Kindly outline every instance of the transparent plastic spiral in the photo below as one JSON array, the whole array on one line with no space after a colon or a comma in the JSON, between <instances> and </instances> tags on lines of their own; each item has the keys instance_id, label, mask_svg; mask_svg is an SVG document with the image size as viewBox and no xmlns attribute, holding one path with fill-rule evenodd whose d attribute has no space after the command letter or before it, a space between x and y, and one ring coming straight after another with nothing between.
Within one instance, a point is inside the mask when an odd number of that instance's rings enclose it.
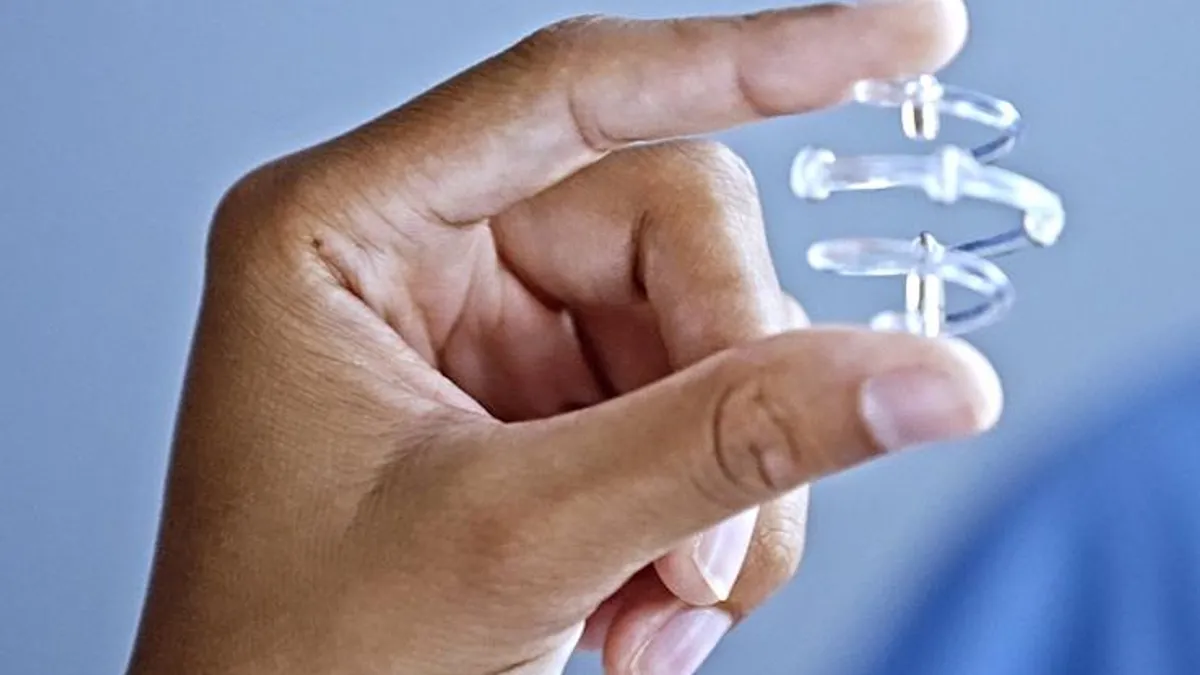
<instances>
[{"instance_id":1,"label":"transparent plastic spiral","mask_svg":"<svg viewBox=\"0 0 1200 675\"><path fill-rule=\"evenodd\" d=\"M1031 247L1048 247L1057 242L1065 226L1065 212L1059 196L1036 181L992 164L1015 148L1023 129L1021 116L1012 104L980 93L943 85L930 75L902 81L859 83L853 95L858 103L900 109L905 135L914 140L933 141L939 136L942 116L948 115L985 125L996 131L996 138L970 150L948 144L927 155L891 155L839 157L827 149L807 148L798 153L792 166L791 187L797 196L817 202L837 192L870 191L904 188L921 190L933 201L950 205L965 197L997 203L1023 212L1020 226L978 239L946 247L927 231L913 240L855 238L817 242L809 251L808 261L815 269L847 276L906 277L906 302L903 311L889 311L876 316L871 325L882 330L902 330L931 336L965 334L1000 320L1012 305L1016 296L1008 276L990 259ZM968 289L981 297L979 303L966 310L948 313L945 309L945 285Z\"/></svg>"}]
</instances>

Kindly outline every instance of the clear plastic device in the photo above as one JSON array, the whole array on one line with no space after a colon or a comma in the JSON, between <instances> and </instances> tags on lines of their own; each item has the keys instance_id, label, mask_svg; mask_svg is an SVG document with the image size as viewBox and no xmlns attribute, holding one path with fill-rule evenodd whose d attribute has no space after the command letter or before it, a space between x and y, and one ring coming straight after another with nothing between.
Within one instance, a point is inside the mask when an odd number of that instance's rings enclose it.
<instances>
[{"instance_id":1,"label":"clear plastic device","mask_svg":"<svg viewBox=\"0 0 1200 675\"><path fill-rule=\"evenodd\" d=\"M860 238L820 241L810 248L807 261L816 269L847 276L906 277L906 301L904 310L884 312L872 319L872 326L881 330L902 330L929 336L966 334L1001 319L1016 297L1008 276L990 259L1031 247L1049 247L1058 241L1066 221L1061 197L1032 179L992 164L1015 148L1023 129L1022 117L1012 104L984 94L945 85L929 74L896 82L868 81L854 87L855 102L900 110L904 134L912 140L935 141L940 133L942 115L948 115L985 125L997 131L997 137L971 150L948 144L927 155L888 155L841 157L826 149L809 147L799 152L792 165L791 186L796 196L816 202L829 198L833 193L907 188L921 190L933 201L950 205L964 197L1001 204L1023 212L1021 226L984 238L946 246L926 231L914 241ZM962 287L981 296L981 302L965 310L946 312L945 289L947 284Z\"/></svg>"}]
</instances>

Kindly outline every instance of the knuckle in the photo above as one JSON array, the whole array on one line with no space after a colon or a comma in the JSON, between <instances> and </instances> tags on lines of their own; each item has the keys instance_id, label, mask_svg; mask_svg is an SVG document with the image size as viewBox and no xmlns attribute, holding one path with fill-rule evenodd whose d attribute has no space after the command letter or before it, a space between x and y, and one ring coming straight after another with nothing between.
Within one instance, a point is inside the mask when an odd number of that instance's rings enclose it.
<instances>
[{"instance_id":1,"label":"knuckle","mask_svg":"<svg viewBox=\"0 0 1200 675\"><path fill-rule=\"evenodd\" d=\"M520 41L511 51L510 55L537 60L547 60L553 63L560 63L564 58L572 56L582 50L590 50L600 36L609 31L613 25L620 23L617 19L597 14L586 14L565 19L543 26Z\"/></svg>"},{"instance_id":2,"label":"knuckle","mask_svg":"<svg viewBox=\"0 0 1200 675\"><path fill-rule=\"evenodd\" d=\"M584 105L578 98L583 95L577 91L574 80L611 60L611 37L625 21L595 14L573 17L545 26L526 37L502 55L489 75L505 79L533 79L537 88L543 90L563 89L567 91L565 102L581 141L596 153L600 155L624 143L621 139L611 137L591 110L592 106Z\"/></svg>"},{"instance_id":3,"label":"knuckle","mask_svg":"<svg viewBox=\"0 0 1200 675\"><path fill-rule=\"evenodd\" d=\"M763 579L767 586L773 588L786 582L796 573L803 558L806 543L808 503L806 487L774 503L765 511L751 546L750 564L753 575Z\"/></svg>"},{"instance_id":4,"label":"knuckle","mask_svg":"<svg viewBox=\"0 0 1200 675\"><path fill-rule=\"evenodd\" d=\"M744 357L732 356L722 360L716 377L720 384L710 439L711 460L699 479L706 492L724 507L740 508L765 501L795 488L803 478L803 465L798 460L796 429L804 427L803 420L797 420L795 410L785 417L781 412L762 365Z\"/></svg>"},{"instance_id":5,"label":"knuckle","mask_svg":"<svg viewBox=\"0 0 1200 675\"><path fill-rule=\"evenodd\" d=\"M769 591L787 582L798 568L803 548L803 533L785 529L777 524L760 530L753 544L753 550L747 568L749 575L763 589Z\"/></svg>"},{"instance_id":6,"label":"knuckle","mask_svg":"<svg viewBox=\"0 0 1200 675\"><path fill-rule=\"evenodd\" d=\"M218 203L214 220L218 226L243 219L255 210L257 205L262 204L268 187L273 181L270 165L264 165L253 170L236 180L224 193Z\"/></svg>"},{"instance_id":7,"label":"knuckle","mask_svg":"<svg viewBox=\"0 0 1200 675\"><path fill-rule=\"evenodd\" d=\"M226 220L250 217L258 219L265 218L276 220L285 215L292 215L299 210L295 208L308 206L330 191L329 184L317 170L319 163L305 162L301 154L281 158L255 168L236 181L222 198L218 209L217 220Z\"/></svg>"},{"instance_id":8,"label":"knuckle","mask_svg":"<svg viewBox=\"0 0 1200 675\"><path fill-rule=\"evenodd\" d=\"M227 262L232 256L241 256L248 247L247 243L261 227L267 191L272 178L268 170L264 167L254 170L237 180L219 200L208 235L207 244L207 259L210 264Z\"/></svg>"},{"instance_id":9,"label":"knuckle","mask_svg":"<svg viewBox=\"0 0 1200 675\"><path fill-rule=\"evenodd\" d=\"M287 255L304 242L303 232L315 228L319 221L331 220L336 207L333 187L306 162L297 157L286 157L255 168L233 183L221 198L215 211L207 242L207 256L210 262L219 263L224 261L271 256Z\"/></svg>"},{"instance_id":10,"label":"knuckle","mask_svg":"<svg viewBox=\"0 0 1200 675\"><path fill-rule=\"evenodd\" d=\"M757 188L753 174L747 162L730 147L720 142L707 139L688 139L671 142L668 146L673 150L672 157L677 160L676 167L686 176L694 179L711 190L722 193L745 193L756 194Z\"/></svg>"},{"instance_id":11,"label":"knuckle","mask_svg":"<svg viewBox=\"0 0 1200 675\"><path fill-rule=\"evenodd\" d=\"M209 239L209 257L218 257L243 248L248 236L261 231L278 220L277 215L278 207L286 198L281 189L281 173L276 162L258 167L236 180L220 199L214 217Z\"/></svg>"},{"instance_id":12,"label":"knuckle","mask_svg":"<svg viewBox=\"0 0 1200 675\"><path fill-rule=\"evenodd\" d=\"M806 536L806 523L802 514L790 514L785 511L769 512L765 509L756 530L741 575L724 607L736 618L741 619L768 600L775 593L789 583L796 573L803 558Z\"/></svg>"},{"instance_id":13,"label":"knuckle","mask_svg":"<svg viewBox=\"0 0 1200 675\"><path fill-rule=\"evenodd\" d=\"M752 172L745 160L729 147L719 142L705 139L688 139L668 142L654 148L653 168L659 179L669 181L671 190L686 192L688 208L697 216L689 219L727 230L731 233L761 229L760 199L757 185ZM689 222L686 227L694 229L696 222Z\"/></svg>"},{"instance_id":14,"label":"knuckle","mask_svg":"<svg viewBox=\"0 0 1200 675\"><path fill-rule=\"evenodd\" d=\"M698 474L701 487L723 507L743 508L785 497L810 481L858 464L876 454L860 438L859 425L845 413L846 406L854 407L853 395L844 401L845 392L827 389L818 375L806 387L798 387L791 380L791 370L783 368L773 351L746 347L728 352L715 364L716 400L714 405L707 463Z\"/></svg>"}]
</instances>

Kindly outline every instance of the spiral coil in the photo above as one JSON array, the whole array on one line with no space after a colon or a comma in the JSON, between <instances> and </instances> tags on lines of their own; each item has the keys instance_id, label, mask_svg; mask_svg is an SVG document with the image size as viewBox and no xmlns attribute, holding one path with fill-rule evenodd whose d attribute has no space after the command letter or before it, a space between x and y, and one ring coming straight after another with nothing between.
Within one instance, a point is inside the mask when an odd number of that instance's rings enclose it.
<instances>
[{"instance_id":1,"label":"spiral coil","mask_svg":"<svg viewBox=\"0 0 1200 675\"><path fill-rule=\"evenodd\" d=\"M945 115L986 125L998 132L995 138L970 150L948 144L929 155L893 155L838 157L831 150L809 147L798 153L792 166L791 185L796 196L818 202L837 192L906 188L921 190L933 201L949 205L964 197L998 203L1024 212L1021 226L987 237L946 247L927 231L913 241L871 238L851 238L816 242L808 251L808 263L817 270L848 276L886 277L903 276L907 279L905 310L884 312L872 319L872 326L881 330L902 330L929 336L966 334L1000 320L1015 301L1015 292L1007 275L991 259L1031 247L1049 247L1059 239L1066 220L1061 198L1043 185L1024 176L993 165L1018 143L1024 127L1019 112L1009 103L987 95L942 84L931 75L893 82L872 81L860 83L853 92L857 103L900 110L904 134L911 140L936 141ZM966 310L947 312L945 305L946 284L968 289L983 299Z\"/></svg>"}]
</instances>

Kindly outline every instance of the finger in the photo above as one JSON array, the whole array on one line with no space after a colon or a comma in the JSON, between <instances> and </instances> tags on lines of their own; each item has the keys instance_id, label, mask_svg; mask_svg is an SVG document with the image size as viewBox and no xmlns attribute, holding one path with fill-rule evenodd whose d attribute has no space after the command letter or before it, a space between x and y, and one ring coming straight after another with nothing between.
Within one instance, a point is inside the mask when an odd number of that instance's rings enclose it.
<instances>
[{"instance_id":1,"label":"finger","mask_svg":"<svg viewBox=\"0 0 1200 675\"><path fill-rule=\"evenodd\" d=\"M763 506L758 521L741 574L729 597L721 606L738 622L764 603L793 578L803 558L805 550L811 490L807 484L778 499Z\"/></svg>"},{"instance_id":2,"label":"finger","mask_svg":"<svg viewBox=\"0 0 1200 675\"><path fill-rule=\"evenodd\" d=\"M612 620L603 647L604 672L613 675L630 675L680 673L687 675L694 672L709 655L733 624L731 615L718 608L695 608L679 600L660 584L641 586L635 600L631 598Z\"/></svg>"},{"instance_id":3,"label":"finger","mask_svg":"<svg viewBox=\"0 0 1200 675\"><path fill-rule=\"evenodd\" d=\"M588 652L602 649L613 620L621 608L621 598L619 594L603 602L589 617L585 625L585 630L577 647L578 650Z\"/></svg>"},{"instance_id":4,"label":"finger","mask_svg":"<svg viewBox=\"0 0 1200 675\"><path fill-rule=\"evenodd\" d=\"M661 581L651 568L646 568L635 575L612 596L605 600L591 615L588 619L584 637L580 642L579 647L581 651L596 651L604 649L615 622L627 613L630 607L640 606L649 600L652 606L665 589Z\"/></svg>"},{"instance_id":5,"label":"finger","mask_svg":"<svg viewBox=\"0 0 1200 675\"><path fill-rule=\"evenodd\" d=\"M729 600L719 606L699 611L669 594L665 588L634 582L623 589L622 601L607 611L603 644L606 673L674 673L689 672L705 660L727 630L763 603L794 575L803 553L809 496L807 485L763 507L744 570Z\"/></svg>"},{"instance_id":6,"label":"finger","mask_svg":"<svg viewBox=\"0 0 1200 675\"><path fill-rule=\"evenodd\" d=\"M795 327L794 309L786 307L769 251L757 192L751 172L733 152L718 143L692 140L643 146L618 152L493 220L492 227L502 257L543 294L572 309L604 384L617 393L626 393L721 350ZM753 508L681 546L656 565L664 583L682 599L699 606L726 600L739 572L754 528L756 513ZM544 236L551 223L556 236Z\"/></svg>"},{"instance_id":7,"label":"finger","mask_svg":"<svg viewBox=\"0 0 1200 675\"><path fill-rule=\"evenodd\" d=\"M351 158L339 165L366 183L360 192L402 196L407 206L432 220L462 224L490 217L554 184L613 149L631 143L714 131L771 116L799 113L841 102L855 81L937 71L957 53L966 37L966 12L961 0L889 0L855 7L829 5L767 12L751 16L647 21L592 19L573 20L539 31L512 48L332 144L330 156Z\"/></svg>"},{"instance_id":8,"label":"finger","mask_svg":"<svg viewBox=\"0 0 1200 675\"><path fill-rule=\"evenodd\" d=\"M494 219L492 226L500 256L540 293L580 315L603 371L614 375L619 384L641 386L728 347L785 330L787 312L769 249L755 182L746 164L727 147L712 141L690 140L643 146L621 151ZM613 334L612 316L654 319L654 331L645 337L665 346L665 359L658 360L644 348L630 350L625 336ZM641 364L666 366L667 371L655 372ZM645 354L646 361L634 360L633 354Z\"/></svg>"},{"instance_id":9,"label":"finger","mask_svg":"<svg viewBox=\"0 0 1200 675\"><path fill-rule=\"evenodd\" d=\"M824 476L860 463L886 451L974 434L993 426L999 416L1003 398L997 376L984 357L964 343L848 329L807 329L727 352L633 394L567 416L505 428L494 440L516 444L511 453L480 460L490 475L504 475L512 508L527 513L540 538L581 557L581 564L603 574L631 574L694 534ZM599 589L620 579L591 579Z\"/></svg>"}]
</instances>

